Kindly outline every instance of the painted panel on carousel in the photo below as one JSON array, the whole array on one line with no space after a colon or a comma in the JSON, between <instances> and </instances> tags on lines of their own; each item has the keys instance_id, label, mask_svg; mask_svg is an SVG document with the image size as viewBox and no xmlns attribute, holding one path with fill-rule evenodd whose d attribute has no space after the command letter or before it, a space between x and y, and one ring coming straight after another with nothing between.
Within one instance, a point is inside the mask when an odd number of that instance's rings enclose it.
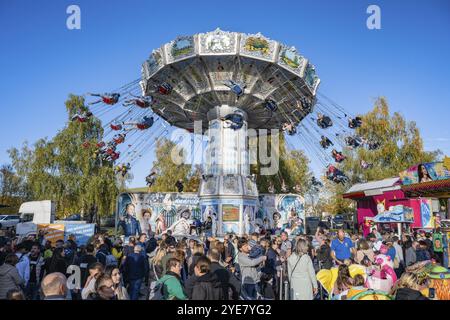
<instances>
[{"instance_id":1,"label":"painted panel on carousel","mask_svg":"<svg viewBox=\"0 0 450 320\"><path fill-rule=\"evenodd\" d=\"M218 185L219 181L218 177L211 177L204 183L201 184L201 194L204 195L214 195L218 193L219 186Z\"/></svg>"},{"instance_id":2,"label":"painted panel on carousel","mask_svg":"<svg viewBox=\"0 0 450 320\"><path fill-rule=\"evenodd\" d=\"M176 39L165 45L166 58L168 63L170 63L192 57L196 55L195 40L194 36L181 36L176 38Z\"/></svg>"},{"instance_id":3,"label":"painted panel on carousel","mask_svg":"<svg viewBox=\"0 0 450 320\"><path fill-rule=\"evenodd\" d=\"M222 207L222 220L226 222L237 222L239 221L240 213L240 205L228 204L223 204Z\"/></svg>"},{"instance_id":4,"label":"painted panel on carousel","mask_svg":"<svg viewBox=\"0 0 450 320\"><path fill-rule=\"evenodd\" d=\"M151 77L164 66L162 51L161 49L155 49L157 50L153 50L148 60L145 61L142 67L142 76L143 76L145 80Z\"/></svg>"},{"instance_id":5,"label":"painted panel on carousel","mask_svg":"<svg viewBox=\"0 0 450 320\"><path fill-rule=\"evenodd\" d=\"M399 175L403 185L408 185L412 184L428 182L436 180L441 180L450 179L450 169L445 166L443 162L433 162L431 163L424 163L417 165L411 167L406 170L399 173Z\"/></svg>"},{"instance_id":6,"label":"painted panel on carousel","mask_svg":"<svg viewBox=\"0 0 450 320\"><path fill-rule=\"evenodd\" d=\"M223 176L222 179L223 179L222 186L222 194L241 194L242 192L242 188L239 177L237 176Z\"/></svg>"},{"instance_id":7,"label":"painted panel on carousel","mask_svg":"<svg viewBox=\"0 0 450 320\"><path fill-rule=\"evenodd\" d=\"M230 233L239 234L239 222L224 222L223 221L222 226L223 233Z\"/></svg>"},{"instance_id":8,"label":"painted panel on carousel","mask_svg":"<svg viewBox=\"0 0 450 320\"><path fill-rule=\"evenodd\" d=\"M237 33L223 31L218 28L215 31L204 34L199 34L199 42L200 44L199 49L199 53L202 55L229 54L233 55L237 53Z\"/></svg>"},{"instance_id":9,"label":"painted panel on carousel","mask_svg":"<svg viewBox=\"0 0 450 320\"><path fill-rule=\"evenodd\" d=\"M320 81L319 77L317 76L315 66L309 63L308 62L305 72L304 79L308 87L313 94L315 94Z\"/></svg>"},{"instance_id":10,"label":"painted panel on carousel","mask_svg":"<svg viewBox=\"0 0 450 320\"><path fill-rule=\"evenodd\" d=\"M277 200L276 207L281 216L281 220L284 224L288 224L295 219L301 219L304 226L305 217L304 202L304 198L299 195L289 194L287 195L277 195ZM297 217L293 217L293 213L295 213ZM296 225L298 226L301 224L299 223Z\"/></svg>"},{"instance_id":11,"label":"painted panel on carousel","mask_svg":"<svg viewBox=\"0 0 450 320\"><path fill-rule=\"evenodd\" d=\"M192 217L195 218L201 219L201 212L199 206L199 196L195 193L127 193L121 195L118 200L118 209L119 217L125 215L127 205L131 203L135 208L134 216L144 225L142 221L144 218L142 213L146 211L150 211L150 217L147 217L147 220L153 230L164 231L166 226L170 226L179 218L177 215L177 210L182 207L185 207L191 210Z\"/></svg>"},{"instance_id":12,"label":"painted panel on carousel","mask_svg":"<svg viewBox=\"0 0 450 320\"><path fill-rule=\"evenodd\" d=\"M275 62L275 55L278 45L278 43L265 37L260 33L255 34L241 34L240 47L240 55L245 56L257 58L268 61Z\"/></svg>"},{"instance_id":13,"label":"painted panel on carousel","mask_svg":"<svg viewBox=\"0 0 450 320\"><path fill-rule=\"evenodd\" d=\"M209 216L213 216L217 219L219 211L219 206L216 202L215 204L211 203L212 204L202 205L201 207L202 217L202 221L206 221L207 217Z\"/></svg>"},{"instance_id":14,"label":"painted panel on carousel","mask_svg":"<svg viewBox=\"0 0 450 320\"><path fill-rule=\"evenodd\" d=\"M245 194L248 195L252 196L256 196L258 195L258 191L256 185L251 178L247 177L245 177Z\"/></svg>"},{"instance_id":15,"label":"painted panel on carousel","mask_svg":"<svg viewBox=\"0 0 450 320\"><path fill-rule=\"evenodd\" d=\"M281 48L278 60L278 64L283 67L292 72L302 77L304 76L305 69L307 65L307 59L306 59L298 53L295 47L290 47L283 45Z\"/></svg>"}]
</instances>

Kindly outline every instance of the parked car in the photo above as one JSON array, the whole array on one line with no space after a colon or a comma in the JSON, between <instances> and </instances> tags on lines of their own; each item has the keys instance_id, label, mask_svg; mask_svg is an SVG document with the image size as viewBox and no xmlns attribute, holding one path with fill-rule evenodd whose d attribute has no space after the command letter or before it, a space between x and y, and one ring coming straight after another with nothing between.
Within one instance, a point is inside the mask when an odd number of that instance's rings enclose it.
<instances>
[{"instance_id":1,"label":"parked car","mask_svg":"<svg viewBox=\"0 0 450 320\"><path fill-rule=\"evenodd\" d=\"M0 229L9 229L14 227L15 229L16 225L20 222L20 216L18 215L0 215Z\"/></svg>"},{"instance_id":2,"label":"parked car","mask_svg":"<svg viewBox=\"0 0 450 320\"><path fill-rule=\"evenodd\" d=\"M67 221L81 221L82 219L81 215L79 214L74 214L72 215L71 215L63 220Z\"/></svg>"}]
</instances>

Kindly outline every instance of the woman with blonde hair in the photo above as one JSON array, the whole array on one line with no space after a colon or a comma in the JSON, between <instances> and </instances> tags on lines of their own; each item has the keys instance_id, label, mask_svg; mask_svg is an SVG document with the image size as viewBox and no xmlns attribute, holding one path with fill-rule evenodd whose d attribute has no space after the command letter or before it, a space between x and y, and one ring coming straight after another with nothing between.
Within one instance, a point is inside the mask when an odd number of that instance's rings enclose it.
<instances>
[{"instance_id":1,"label":"woman with blonde hair","mask_svg":"<svg viewBox=\"0 0 450 320\"><path fill-rule=\"evenodd\" d=\"M156 250L156 254L150 259L149 258L150 272L150 282L155 281L157 281L159 278L163 276L164 270L162 263L162 261L163 257L167 254L167 250L165 246L161 246Z\"/></svg>"},{"instance_id":2,"label":"woman with blonde hair","mask_svg":"<svg viewBox=\"0 0 450 320\"><path fill-rule=\"evenodd\" d=\"M419 291L426 287L426 279L421 278L418 274L406 272L400 278L397 282L393 289L392 288L391 294L395 296L395 300L430 300L426 297Z\"/></svg>"},{"instance_id":3,"label":"woman with blonde hair","mask_svg":"<svg viewBox=\"0 0 450 320\"><path fill-rule=\"evenodd\" d=\"M290 295L292 300L312 300L317 292L318 288L315 272L312 261L308 253L308 241L301 239L297 241L295 250L289 257L287 261L288 267L288 277L290 284Z\"/></svg>"}]
</instances>

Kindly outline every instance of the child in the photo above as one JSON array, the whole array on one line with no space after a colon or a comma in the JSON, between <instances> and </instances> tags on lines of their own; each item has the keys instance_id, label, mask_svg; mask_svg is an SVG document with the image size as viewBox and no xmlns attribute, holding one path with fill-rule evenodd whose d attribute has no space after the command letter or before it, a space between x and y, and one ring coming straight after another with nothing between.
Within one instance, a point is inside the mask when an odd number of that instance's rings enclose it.
<instances>
[{"instance_id":1,"label":"child","mask_svg":"<svg viewBox=\"0 0 450 320\"><path fill-rule=\"evenodd\" d=\"M358 274L353 278L353 285L349 290L347 294L347 300L351 300L350 299L358 294L367 290L364 285L365 281L364 277L362 275Z\"/></svg>"}]
</instances>

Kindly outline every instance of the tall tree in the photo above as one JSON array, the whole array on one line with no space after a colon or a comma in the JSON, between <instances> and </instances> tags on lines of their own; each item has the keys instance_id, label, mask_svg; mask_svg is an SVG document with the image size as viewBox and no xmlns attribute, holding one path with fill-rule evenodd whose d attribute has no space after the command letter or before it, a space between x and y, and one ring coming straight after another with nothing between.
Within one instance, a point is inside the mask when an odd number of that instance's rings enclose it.
<instances>
[{"instance_id":1,"label":"tall tree","mask_svg":"<svg viewBox=\"0 0 450 320\"><path fill-rule=\"evenodd\" d=\"M269 192L268 187L273 184L276 193L282 193L282 181L284 180L288 192L299 192L304 193L308 191L311 187L310 183L312 175L309 169L309 161L304 152L300 150L288 149L286 146L286 141L284 135L280 133L279 138L279 146L278 150L275 149L279 156L279 169L277 173L273 175L261 175L261 166L259 156L259 142L258 145L258 163L251 166L251 171L257 175L257 183L259 192L264 193ZM268 147L268 156L271 157L272 148ZM268 136L268 144L272 144L272 137ZM300 186L301 191L295 189L296 185Z\"/></svg>"},{"instance_id":2,"label":"tall tree","mask_svg":"<svg viewBox=\"0 0 450 320\"><path fill-rule=\"evenodd\" d=\"M34 200L52 199L56 202L58 215L63 216L79 212L86 213L95 207L100 215L109 215L114 209L116 196L119 192L112 164L98 160L94 154L97 142L101 141L103 134L101 122L92 116L87 122L83 123L68 121L67 125L51 140L43 139L36 142L31 149L26 143L20 151L14 148L8 151L14 167L19 175L25 178ZM66 103L69 120L74 114L87 111L83 98L78 96L70 95ZM90 147L83 147L84 141L89 141Z\"/></svg>"},{"instance_id":3,"label":"tall tree","mask_svg":"<svg viewBox=\"0 0 450 320\"><path fill-rule=\"evenodd\" d=\"M9 164L5 164L0 167L0 204L9 206L5 208L0 208L0 213L14 213L18 212L19 207L21 203L27 199L28 195L27 191L26 186L23 179L15 173L13 167Z\"/></svg>"},{"instance_id":4,"label":"tall tree","mask_svg":"<svg viewBox=\"0 0 450 320\"><path fill-rule=\"evenodd\" d=\"M182 179L184 183L184 192L191 192L198 191L198 183L196 186L194 182L189 183L191 178L198 179L193 174L192 171L192 166L187 164L176 164L172 159L172 155L177 154L180 158L180 162L184 163L186 158L186 151L172 141L166 138L162 138L157 141L156 148L156 159L153 163L153 168L157 173L157 177L155 183L150 190L153 192L176 192L177 190L175 183L180 179Z\"/></svg>"}]
</instances>

